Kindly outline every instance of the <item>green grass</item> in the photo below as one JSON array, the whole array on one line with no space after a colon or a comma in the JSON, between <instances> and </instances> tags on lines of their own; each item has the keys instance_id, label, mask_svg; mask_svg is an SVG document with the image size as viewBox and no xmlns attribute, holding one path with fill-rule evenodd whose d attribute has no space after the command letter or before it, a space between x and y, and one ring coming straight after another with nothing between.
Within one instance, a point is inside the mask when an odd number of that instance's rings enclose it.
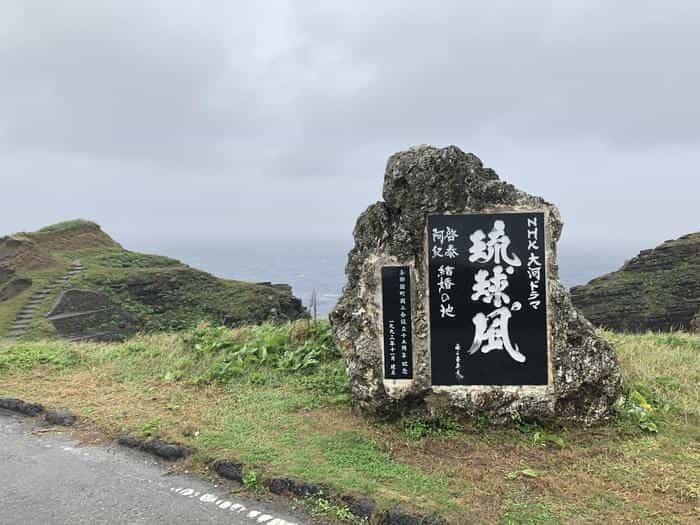
<instances>
[{"instance_id":1,"label":"green grass","mask_svg":"<svg viewBox=\"0 0 700 525\"><path fill-rule=\"evenodd\" d=\"M48 226L38 230L38 233L52 233L63 232L82 228L88 226L94 226L93 222L82 219L77 219L75 220L71 220L65 221Z\"/></svg>"},{"instance_id":2,"label":"green grass","mask_svg":"<svg viewBox=\"0 0 700 525\"><path fill-rule=\"evenodd\" d=\"M0 393L69 409L85 416L81 427L114 436L122 432L177 441L196 448L198 453L182 467L202 472L207 461L219 458L234 458L246 464L250 490L256 490L265 476L290 477L327 485L342 492L369 495L385 508L399 504L418 513L437 513L452 523L695 523L699 520L700 408L697 387L700 376L700 336L680 333L628 335L601 332L615 347L622 365L626 398L613 425L596 429L568 428L557 429L522 423L509 429L494 429L477 422L402 420L389 423L371 422L352 413L343 363L332 344L327 323L298 322L279 326L266 325L229 330L204 324L186 332L140 336L121 344L74 344L54 342L31 342L0 346ZM341 508L326 500L308 504L324 517L352 522ZM653 432L629 411L643 406L656 428Z\"/></svg>"}]
</instances>

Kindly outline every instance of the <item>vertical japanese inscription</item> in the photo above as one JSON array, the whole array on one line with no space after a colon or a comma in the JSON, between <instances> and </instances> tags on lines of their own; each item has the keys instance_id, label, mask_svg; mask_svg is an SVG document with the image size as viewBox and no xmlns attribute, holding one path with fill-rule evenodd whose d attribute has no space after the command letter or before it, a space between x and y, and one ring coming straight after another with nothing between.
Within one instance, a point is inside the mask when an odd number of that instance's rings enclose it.
<instances>
[{"instance_id":1,"label":"vertical japanese inscription","mask_svg":"<svg viewBox=\"0 0 700 525\"><path fill-rule=\"evenodd\" d=\"M548 383L548 346L545 261L544 214L540 212L508 213L428 216L428 242L432 385L543 385Z\"/></svg>"},{"instance_id":2,"label":"vertical japanese inscription","mask_svg":"<svg viewBox=\"0 0 700 525\"><path fill-rule=\"evenodd\" d=\"M409 266L387 266L382 268L382 301L384 344L384 379L412 379L413 373L410 275Z\"/></svg>"}]
</instances>

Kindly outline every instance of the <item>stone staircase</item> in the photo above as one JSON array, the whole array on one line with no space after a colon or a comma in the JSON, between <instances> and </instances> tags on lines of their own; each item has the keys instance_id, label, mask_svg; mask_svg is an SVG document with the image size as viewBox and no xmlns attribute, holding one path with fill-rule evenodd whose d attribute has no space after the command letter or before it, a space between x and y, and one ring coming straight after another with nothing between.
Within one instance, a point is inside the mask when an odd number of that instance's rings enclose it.
<instances>
[{"instance_id":1,"label":"stone staircase","mask_svg":"<svg viewBox=\"0 0 700 525\"><path fill-rule=\"evenodd\" d=\"M57 290L64 287L72 277L81 273L85 269L80 260L75 260L69 268L66 274L53 281L34 293L18 312L15 320L9 331L6 340L11 341L16 340L26 334L45 300Z\"/></svg>"}]
</instances>

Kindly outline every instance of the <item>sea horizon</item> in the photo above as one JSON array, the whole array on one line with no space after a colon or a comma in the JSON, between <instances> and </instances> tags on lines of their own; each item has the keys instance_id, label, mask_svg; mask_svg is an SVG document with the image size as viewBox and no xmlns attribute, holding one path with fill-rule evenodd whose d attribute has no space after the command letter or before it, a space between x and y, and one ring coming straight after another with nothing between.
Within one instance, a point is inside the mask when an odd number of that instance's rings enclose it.
<instances>
[{"instance_id":1,"label":"sea horizon","mask_svg":"<svg viewBox=\"0 0 700 525\"><path fill-rule=\"evenodd\" d=\"M345 268L348 253L353 245L352 240L275 240L171 239L130 239L123 243L125 248L135 251L168 256L177 259L190 266L223 278L251 282L285 283L291 285L294 293L308 308L312 291L316 289L318 316L325 317L331 312L341 294L345 281ZM638 241L613 242L609 241L562 241L558 248L559 273L562 283L568 288L586 283L595 278L618 269L628 260L636 256L640 250L653 247Z\"/></svg>"}]
</instances>

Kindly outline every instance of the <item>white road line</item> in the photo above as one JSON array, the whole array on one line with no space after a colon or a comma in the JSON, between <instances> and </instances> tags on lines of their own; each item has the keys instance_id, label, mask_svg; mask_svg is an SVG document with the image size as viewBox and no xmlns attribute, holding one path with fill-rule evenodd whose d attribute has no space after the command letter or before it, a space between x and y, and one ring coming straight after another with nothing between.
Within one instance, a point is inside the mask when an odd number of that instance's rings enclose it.
<instances>
[{"instance_id":1,"label":"white road line","mask_svg":"<svg viewBox=\"0 0 700 525\"><path fill-rule=\"evenodd\" d=\"M171 487L170 491L182 496L192 498L199 498L199 501L206 504L211 503L215 504L219 509L234 511L238 513L244 512L248 510L244 505L225 500L214 494L206 493L200 496L201 493L190 488L176 487ZM255 522L268 525L298 525L296 524L253 509L247 512L246 517Z\"/></svg>"}]
</instances>

